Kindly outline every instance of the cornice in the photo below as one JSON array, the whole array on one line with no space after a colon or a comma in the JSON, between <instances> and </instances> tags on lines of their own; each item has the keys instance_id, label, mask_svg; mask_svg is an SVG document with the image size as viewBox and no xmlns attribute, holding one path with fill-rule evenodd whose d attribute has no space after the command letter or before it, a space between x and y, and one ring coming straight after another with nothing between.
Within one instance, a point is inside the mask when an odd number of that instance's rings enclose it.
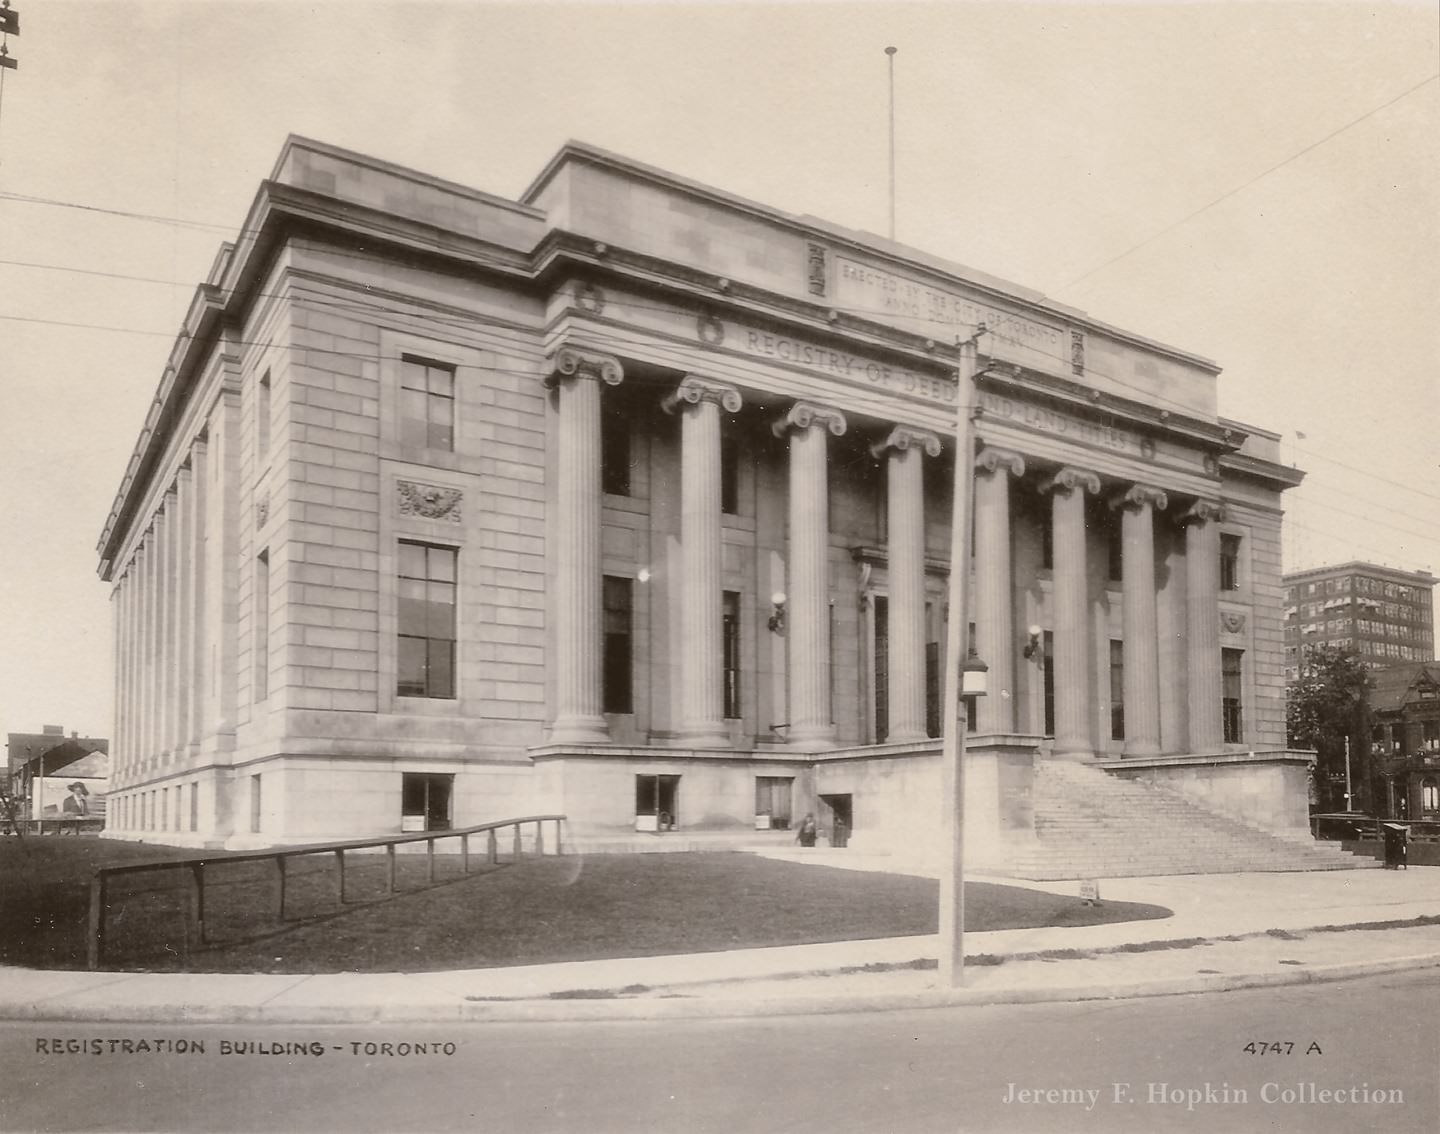
<instances>
[{"instance_id":1,"label":"cornice","mask_svg":"<svg viewBox=\"0 0 1440 1134\"><path fill-rule=\"evenodd\" d=\"M1243 476L1262 481L1281 490L1298 486L1307 475L1305 471L1278 463L1238 453L1227 453L1220 456L1220 469L1222 476L1227 473Z\"/></svg>"},{"instance_id":2,"label":"cornice","mask_svg":"<svg viewBox=\"0 0 1440 1134\"><path fill-rule=\"evenodd\" d=\"M1030 370L1011 364L984 360L977 376L977 387L1016 396L1022 395L1054 404L1089 420L1105 423L1104 419L1117 417L1152 434L1181 437L1203 448L1218 452L1232 451L1244 443L1248 436L1235 427L1176 411L1159 408L1142 401L1105 392L1059 377Z\"/></svg>"}]
</instances>

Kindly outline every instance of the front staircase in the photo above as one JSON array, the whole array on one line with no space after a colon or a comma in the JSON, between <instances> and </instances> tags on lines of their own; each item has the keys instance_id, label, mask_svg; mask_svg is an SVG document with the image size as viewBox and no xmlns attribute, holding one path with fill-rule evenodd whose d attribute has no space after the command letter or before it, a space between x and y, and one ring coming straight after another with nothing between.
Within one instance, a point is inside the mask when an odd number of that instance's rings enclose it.
<instances>
[{"instance_id":1,"label":"front staircase","mask_svg":"<svg viewBox=\"0 0 1440 1134\"><path fill-rule=\"evenodd\" d=\"M1006 874L1033 880L1210 873L1301 871L1366 868L1379 865L1373 858L1357 857L1334 844L1314 842L1306 835L1286 838L1213 811L1181 794L1123 778L1075 761L1044 759L1036 762L1033 798L1036 839L1018 852Z\"/></svg>"}]
</instances>

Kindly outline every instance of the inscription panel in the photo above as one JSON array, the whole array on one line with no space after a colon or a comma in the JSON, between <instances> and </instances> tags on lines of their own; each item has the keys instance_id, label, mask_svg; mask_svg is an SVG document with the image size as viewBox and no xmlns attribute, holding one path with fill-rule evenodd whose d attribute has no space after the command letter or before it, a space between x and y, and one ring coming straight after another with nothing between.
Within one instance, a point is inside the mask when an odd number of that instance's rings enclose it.
<instances>
[{"instance_id":1,"label":"inscription panel","mask_svg":"<svg viewBox=\"0 0 1440 1134\"><path fill-rule=\"evenodd\" d=\"M943 290L839 255L835 259L835 297L837 305L862 316L887 317L921 334L940 339L945 332L967 333L983 321L991 335L985 346L990 355L1051 373L1069 373L1076 354L1064 328L986 304L958 292ZM1077 356L1083 359L1083 346Z\"/></svg>"}]
</instances>

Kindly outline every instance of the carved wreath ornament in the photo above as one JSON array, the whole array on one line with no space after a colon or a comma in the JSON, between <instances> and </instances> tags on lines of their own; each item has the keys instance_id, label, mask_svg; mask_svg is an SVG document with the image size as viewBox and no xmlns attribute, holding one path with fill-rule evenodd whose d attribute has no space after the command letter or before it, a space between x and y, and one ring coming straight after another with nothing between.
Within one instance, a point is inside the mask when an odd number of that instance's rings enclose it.
<instances>
[{"instance_id":1,"label":"carved wreath ornament","mask_svg":"<svg viewBox=\"0 0 1440 1134\"><path fill-rule=\"evenodd\" d=\"M398 480L396 484L398 510L401 515L446 521L459 524L462 518L461 504L463 495L460 490Z\"/></svg>"}]
</instances>

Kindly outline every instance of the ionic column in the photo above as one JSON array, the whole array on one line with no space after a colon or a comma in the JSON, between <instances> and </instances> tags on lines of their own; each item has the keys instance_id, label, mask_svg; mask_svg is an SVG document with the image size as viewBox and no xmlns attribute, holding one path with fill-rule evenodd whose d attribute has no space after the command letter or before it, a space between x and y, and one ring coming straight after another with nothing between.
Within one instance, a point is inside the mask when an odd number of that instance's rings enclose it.
<instances>
[{"instance_id":1,"label":"ionic column","mask_svg":"<svg viewBox=\"0 0 1440 1134\"><path fill-rule=\"evenodd\" d=\"M785 417L771 426L776 436L789 435L789 537L788 592L786 609L787 657L790 695L788 741L799 748L818 749L834 741L830 698L829 580L828 571L828 435L843 436L847 423L840 411L798 401Z\"/></svg>"},{"instance_id":2,"label":"ionic column","mask_svg":"<svg viewBox=\"0 0 1440 1134\"><path fill-rule=\"evenodd\" d=\"M887 455L887 553L888 599L887 693L888 741L904 742L926 739L925 668L925 614L923 456L937 457L941 451L940 439L932 433L898 425L885 440L870 447L873 456Z\"/></svg>"},{"instance_id":3,"label":"ionic column","mask_svg":"<svg viewBox=\"0 0 1440 1134\"><path fill-rule=\"evenodd\" d=\"M1121 509L1124 684L1123 688L1125 755L1144 756L1160 753L1159 654L1155 573L1154 511L1167 508L1167 495L1159 489L1138 484L1111 500L1111 507Z\"/></svg>"},{"instance_id":4,"label":"ionic column","mask_svg":"<svg viewBox=\"0 0 1440 1134\"><path fill-rule=\"evenodd\" d=\"M720 409L738 414L743 402L736 388L691 375L662 404L667 413L681 413L681 479L683 594L682 702L679 715L679 738L693 746L723 747L730 741L723 714L721 454Z\"/></svg>"},{"instance_id":5,"label":"ionic column","mask_svg":"<svg viewBox=\"0 0 1440 1134\"><path fill-rule=\"evenodd\" d=\"M556 599L556 712L551 728L551 743L604 743L610 738L603 714L601 661L602 619L600 451L600 384L619 385L624 372L617 358L567 347L558 351L548 384L558 387L558 452L557 456L558 520Z\"/></svg>"},{"instance_id":6,"label":"ionic column","mask_svg":"<svg viewBox=\"0 0 1440 1134\"><path fill-rule=\"evenodd\" d=\"M1219 643L1219 525L1224 515L1223 507L1216 501L1198 500L1179 518L1185 526L1189 749L1193 753L1222 751L1223 745L1221 654Z\"/></svg>"},{"instance_id":7,"label":"ionic column","mask_svg":"<svg viewBox=\"0 0 1440 1134\"><path fill-rule=\"evenodd\" d=\"M1089 696L1088 583L1086 559L1085 493L1098 494L1101 482L1095 473L1065 466L1041 484L1041 491L1051 494L1053 535L1054 648L1056 733L1052 752L1056 756L1093 755Z\"/></svg>"},{"instance_id":8,"label":"ionic column","mask_svg":"<svg viewBox=\"0 0 1440 1134\"><path fill-rule=\"evenodd\" d=\"M1010 479L1024 476L1025 462L1018 453L986 446L976 457L975 508L975 550L976 592L974 608L977 654L989 667L989 696L978 699L977 731L982 734L1011 733L1015 728L1015 666L1010 508Z\"/></svg>"}]
</instances>

